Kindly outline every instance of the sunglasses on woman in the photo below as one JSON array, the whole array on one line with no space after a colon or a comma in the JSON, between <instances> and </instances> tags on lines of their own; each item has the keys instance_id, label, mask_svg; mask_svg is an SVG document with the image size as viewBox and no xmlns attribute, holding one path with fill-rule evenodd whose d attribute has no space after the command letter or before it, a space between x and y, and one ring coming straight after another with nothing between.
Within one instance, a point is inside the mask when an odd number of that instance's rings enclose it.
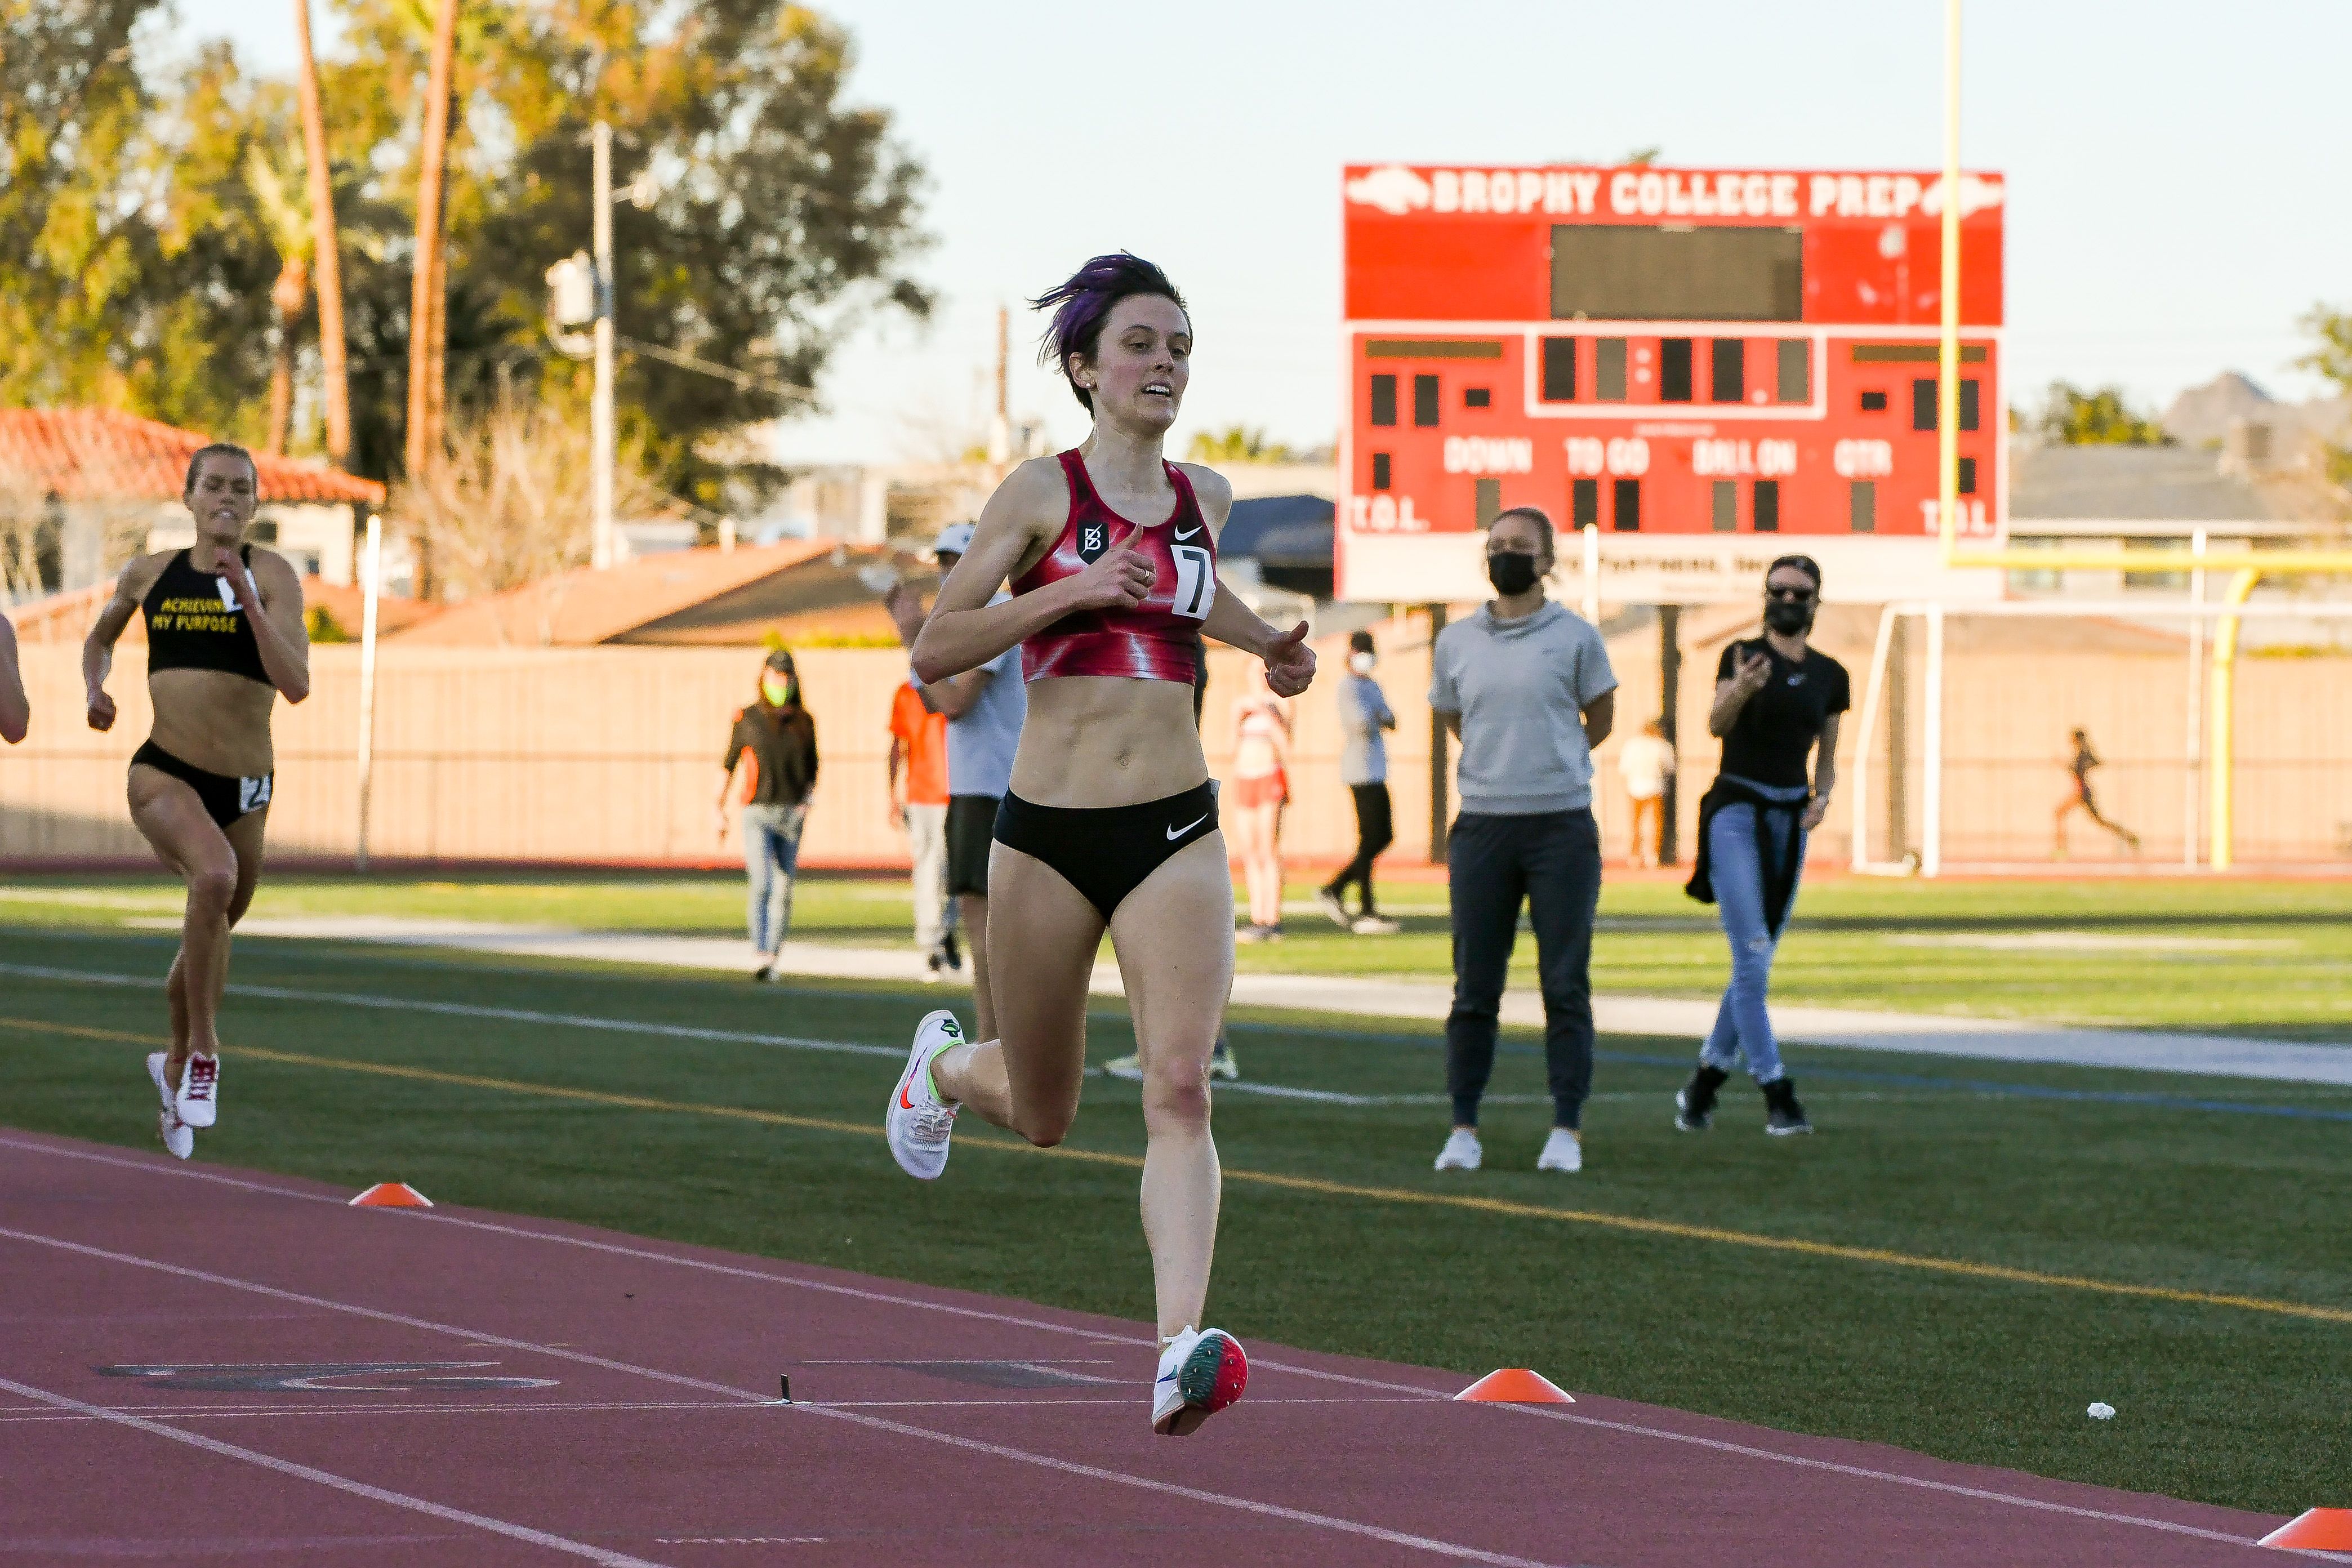
<instances>
[{"instance_id":1,"label":"sunglasses on woman","mask_svg":"<svg viewBox=\"0 0 2352 1568\"><path fill-rule=\"evenodd\" d=\"M1810 588L1793 587L1768 586L1766 592L1768 599L1800 604L1810 602L1814 596L1814 590Z\"/></svg>"}]
</instances>

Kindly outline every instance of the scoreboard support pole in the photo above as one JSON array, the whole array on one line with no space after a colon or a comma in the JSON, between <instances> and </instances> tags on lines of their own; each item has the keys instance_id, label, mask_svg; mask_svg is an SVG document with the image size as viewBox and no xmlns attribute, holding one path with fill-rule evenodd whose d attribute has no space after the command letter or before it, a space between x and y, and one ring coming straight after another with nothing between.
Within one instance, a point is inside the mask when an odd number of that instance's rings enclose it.
<instances>
[{"instance_id":1,"label":"scoreboard support pole","mask_svg":"<svg viewBox=\"0 0 2352 1568\"><path fill-rule=\"evenodd\" d=\"M1662 866L1678 865L1678 783L1679 768L1678 729L1679 689L1682 659L1679 640L1679 605L1664 605L1656 607L1659 627L1661 688L1660 720L1663 735L1676 755L1677 768L1665 776L1659 830L1658 859Z\"/></svg>"},{"instance_id":2,"label":"scoreboard support pole","mask_svg":"<svg viewBox=\"0 0 2352 1568\"><path fill-rule=\"evenodd\" d=\"M1432 865L1445 865L1448 861L1446 829L1449 804L1449 734L1441 713L1433 706L1430 710L1429 781L1430 806L1429 858ZM1437 638L1447 624L1447 608L1443 603L1426 605L1430 619L1430 644L1433 668Z\"/></svg>"}]
</instances>

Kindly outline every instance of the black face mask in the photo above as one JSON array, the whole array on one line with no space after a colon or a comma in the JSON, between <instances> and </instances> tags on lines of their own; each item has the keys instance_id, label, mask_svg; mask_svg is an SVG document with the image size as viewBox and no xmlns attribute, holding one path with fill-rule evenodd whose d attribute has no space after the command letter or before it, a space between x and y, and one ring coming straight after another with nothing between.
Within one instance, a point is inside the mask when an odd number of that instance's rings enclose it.
<instances>
[{"instance_id":1,"label":"black face mask","mask_svg":"<svg viewBox=\"0 0 2352 1568\"><path fill-rule=\"evenodd\" d=\"M1510 551L1490 552L1486 557L1489 580L1499 594L1506 596L1515 596L1528 592L1538 580L1537 559L1532 553Z\"/></svg>"},{"instance_id":2,"label":"black face mask","mask_svg":"<svg viewBox=\"0 0 2352 1568\"><path fill-rule=\"evenodd\" d=\"M1767 602L1764 617L1766 626L1772 631L1784 635L1796 635L1810 631L1814 622L1817 602L1811 600L1801 603L1780 599L1771 599Z\"/></svg>"}]
</instances>

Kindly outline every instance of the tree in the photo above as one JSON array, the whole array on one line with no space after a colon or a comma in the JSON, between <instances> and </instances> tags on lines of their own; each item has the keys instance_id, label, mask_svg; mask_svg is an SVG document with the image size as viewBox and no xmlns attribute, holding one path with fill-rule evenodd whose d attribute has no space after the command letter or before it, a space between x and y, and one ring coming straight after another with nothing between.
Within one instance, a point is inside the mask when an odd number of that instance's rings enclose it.
<instances>
[{"instance_id":1,"label":"tree","mask_svg":"<svg viewBox=\"0 0 2352 1568\"><path fill-rule=\"evenodd\" d=\"M2352 396L2352 310L2335 310L2323 303L2315 303L2297 323L2315 340L2312 350L2295 362L2297 368L2312 371L2333 384L2340 395ZM2352 445L2327 442L2324 449L2327 479L2340 488L2352 490Z\"/></svg>"},{"instance_id":2,"label":"tree","mask_svg":"<svg viewBox=\"0 0 2352 1568\"><path fill-rule=\"evenodd\" d=\"M270 294L274 313L268 425L263 449L275 456L286 452L292 407L296 332L309 303L314 230L307 201L297 197L290 181L261 144L247 149L245 174L270 242L280 258L280 269Z\"/></svg>"},{"instance_id":3,"label":"tree","mask_svg":"<svg viewBox=\"0 0 2352 1568\"><path fill-rule=\"evenodd\" d=\"M429 468L441 445L446 391L446 240L443 215L443 193L452 112L456 32L461 0L437 0L417 184L405 438L406 473L412 481L429 479ZM428 535L418 535L415 586L420 598L435 596L434 566Z\"/></svg>"},{"instance_id":4,"label":"tree","mask_svg":"<svg viewBox=\"0 0 2352 1568\"><path fill-rule=\"evenodd\" d=\"M332 174L311 34L310 0L294 0L298 49L298 91L302 122L312 255L319 301L319 323L323 380L322 396L328 457L338 468L348 465L352 437L339 237L336 222Z\"/></svg>"},{"instance_id":5,"label":"tree","mask_svg":"<svg viewBox=\"0 0 2352 1568\"><path fill-rule=\"evenodd\" d=\"M2172 444L2158 422L2133 410L2121 389L2113 385L2086 392L2061 380L2051 383L2042 409L2032 424L2043 441L2053 445L2103 445L2157 446Z\"/></svg>"},{"instance_id":6,"label":"tree","mask_svg":"<svg viewBox=\"0 0 2352 1568\"><path fill-rule=\"evenodd\" d=\"M1195 435L1187 452L1191 460L1205 464L1232 463L1282 463L1293 460L1291 450L1286 445L1269 442L1263 429L1236 424L1221 432L1202 432Z\"/></svg>"}]
</instances>

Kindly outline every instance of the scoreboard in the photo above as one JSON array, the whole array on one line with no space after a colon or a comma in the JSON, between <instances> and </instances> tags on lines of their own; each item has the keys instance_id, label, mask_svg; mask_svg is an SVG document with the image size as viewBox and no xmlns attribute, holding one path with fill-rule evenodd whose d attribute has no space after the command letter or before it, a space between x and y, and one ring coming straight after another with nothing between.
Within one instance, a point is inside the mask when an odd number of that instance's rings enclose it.
<instances>
[{"instance_id":1,"label":"scoreboard","mask_svg":"<svg viewBox=\"0 0 2352 1568\"><path fill-rule=\"evenodd\" d=\"M1456 168L1391 164L1346 168L1343 184L1346 399L1334 566L1340 597L1395 603L1485 599L1482 530L1502 509L1533 503L1555 520L1563 572L1581 572L1576 529L1600 531L1602 597L1620 604L1753 597L1765 562L1793 550L1822 558L1835 599L1998 595L1998 573L1943 573L1937 563L1937 369L1943 182L1938 174L1577 167ZM2007 443L2000 386L2002 182L1998 175L1964 174L1956 195L1961 216L1958 531L1971 543L2004 539Z\"/></svg>"}]
</instances>

